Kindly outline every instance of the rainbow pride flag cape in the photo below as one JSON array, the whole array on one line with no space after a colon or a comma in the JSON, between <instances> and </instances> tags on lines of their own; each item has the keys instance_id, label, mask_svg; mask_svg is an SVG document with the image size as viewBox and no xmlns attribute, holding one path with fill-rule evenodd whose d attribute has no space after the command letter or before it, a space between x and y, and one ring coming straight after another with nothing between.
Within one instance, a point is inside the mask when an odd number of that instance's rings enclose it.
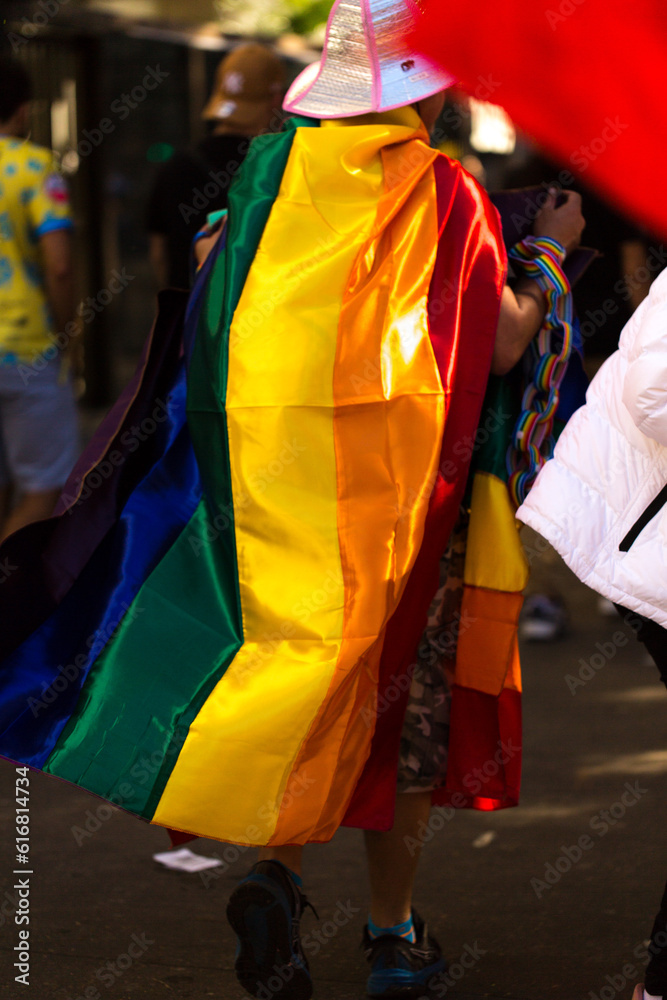
<instances>
[{"instance_id":1,"label":"rainbow pride flag cape","mask_svg":"<svg viewBox=\"0 0 667 1000\"><path fill-rule=\"evenodd\" d=\"M466 499L470 514L463 579L463 595L452 698L447 790L439 795L438 801L484 809L496 809L499 796L508 805L518 805L521 771L521 675L518 641L518 622L529 572L508 483L507 450L520 408L520 395L512 384L514 379L491 376L479 425L474 440L474 452Z\"/></svg>"},{"instance_id":2,"label":"rainbow pride flag cape","mask_svg":"<svg viewBox=\"0 0 667 1000\"><path fill-rule=\"evenodd\" d=\"M415 112L405 110L344 122L291 121L284 133L257 138L232 191L224 234L200 271L190 299L170 290L161 295L159 314L134 381L105 421L74 471L54 517L11 536L0 552L9 573L0 593L0 754L76 784L153 823L191 833L249 845L328 841L342 821L379 830L391 827L402 701L381 712L379 695L409 669L437 582L437 567L463 495L470 455L458 445L475 431L484 397L506 269L498 218L483 192L461 168L433 150ZM490 803L508 805L500 793Z\"/></svg>"}]
</instances>

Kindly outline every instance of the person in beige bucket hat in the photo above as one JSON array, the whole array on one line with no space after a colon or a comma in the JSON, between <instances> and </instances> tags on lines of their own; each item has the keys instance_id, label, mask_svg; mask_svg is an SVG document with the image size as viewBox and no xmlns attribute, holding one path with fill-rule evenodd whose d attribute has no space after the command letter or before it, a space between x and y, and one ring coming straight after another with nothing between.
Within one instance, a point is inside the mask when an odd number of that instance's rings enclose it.
<instances>
[{"instance_id":1,"label":"person in beige bucket hat","mask_svg":"<svg viewBox=\"0 0 667 1000\"><path fill-rule=\"evenodd\" d=\"M254 136L266 129L281 104L285 83L285 71L282 61L272 50L261 44L249 43L237 47L223 59L217 68L213 91L202 115L204 120L215 123L217 135L225 131Z\"/></svg>"},{"instance_id":2,"label":"person in beige bucket hat","mask_svg":"<svg viewBox=\"0 0 667 1000\"><path fill-rule=\"evenodd\" d=\"M285 66L277 53L267 46L253 42L239 45L226 54L217 67L213 90L202 112L202 116L210 132L194 148L178 152L157 173L150 197L147 216L151 260L159 286L189 288L191 273L190 249L195 235L205 223L208 214L226 208L228 188L249 149L251 138L264 132L279 129L284 117L280 107L286 84Z\"/></svg>"}]
</instances>

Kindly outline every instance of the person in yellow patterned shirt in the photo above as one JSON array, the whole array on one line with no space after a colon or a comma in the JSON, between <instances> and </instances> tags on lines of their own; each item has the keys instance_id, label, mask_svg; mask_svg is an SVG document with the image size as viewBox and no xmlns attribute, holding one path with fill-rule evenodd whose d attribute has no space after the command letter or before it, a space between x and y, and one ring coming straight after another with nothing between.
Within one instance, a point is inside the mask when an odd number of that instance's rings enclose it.
<instances>
[{"instance_id":1,"label":"person in yellow patterned shirt","mask_svg":"<svg viewBox=\"0 0 667 1000\"><path fill-rule=\"evenodd\" d=\"M51 152L26 140L31 82L20 61L4 56L0 60L0 540L29 522L49 516L78 454L78 426L72 385L62 366L60 343L74 316L74 298L71 241L72 224L67 187L57 170Z\"/></svg>"}]
</instances>

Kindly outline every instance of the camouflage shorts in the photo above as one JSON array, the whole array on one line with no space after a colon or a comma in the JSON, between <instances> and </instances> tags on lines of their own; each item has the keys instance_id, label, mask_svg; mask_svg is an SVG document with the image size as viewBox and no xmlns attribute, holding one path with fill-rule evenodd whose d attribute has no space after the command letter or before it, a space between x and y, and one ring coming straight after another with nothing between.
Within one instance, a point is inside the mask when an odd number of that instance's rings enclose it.
<instances>
[{"instance_id":1,"label":"camouflage shorts","mask_svg":"<svg viewBox=\"0 0 667 1000\"><path fill-rule=\"evenodd\" d=\"M463 575L469 516L468 512L462 509L450 539L447 550L440 563L440 585L430 607L428 621L418 648L401 738L398 773L398 790L402 792L431 790L445 785L448 752L451 693L463 593Z\"/></svg>"}]
</instances>

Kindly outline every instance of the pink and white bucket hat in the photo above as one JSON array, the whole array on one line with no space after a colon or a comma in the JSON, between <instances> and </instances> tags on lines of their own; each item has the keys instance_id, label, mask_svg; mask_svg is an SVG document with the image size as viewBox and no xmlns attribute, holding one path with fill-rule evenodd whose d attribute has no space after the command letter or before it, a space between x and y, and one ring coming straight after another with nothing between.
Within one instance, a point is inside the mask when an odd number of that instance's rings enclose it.
<instances>
[{"instance_id":1,"label":"pink and white bucket hat","mask_svg":"<svg viewBox=\"0 0 667 1000\"><path fill-rule=\"evenodd\" d=\"M323 54L320 60L307 67L296 79L288 90L283 106L287 112L323 119L341 118L388 110L414 103L447 88L457 81L452 75L409 48L408 40L420 10L421 0L336 0L329 16Z\"/></svg>"}]
</instances>

